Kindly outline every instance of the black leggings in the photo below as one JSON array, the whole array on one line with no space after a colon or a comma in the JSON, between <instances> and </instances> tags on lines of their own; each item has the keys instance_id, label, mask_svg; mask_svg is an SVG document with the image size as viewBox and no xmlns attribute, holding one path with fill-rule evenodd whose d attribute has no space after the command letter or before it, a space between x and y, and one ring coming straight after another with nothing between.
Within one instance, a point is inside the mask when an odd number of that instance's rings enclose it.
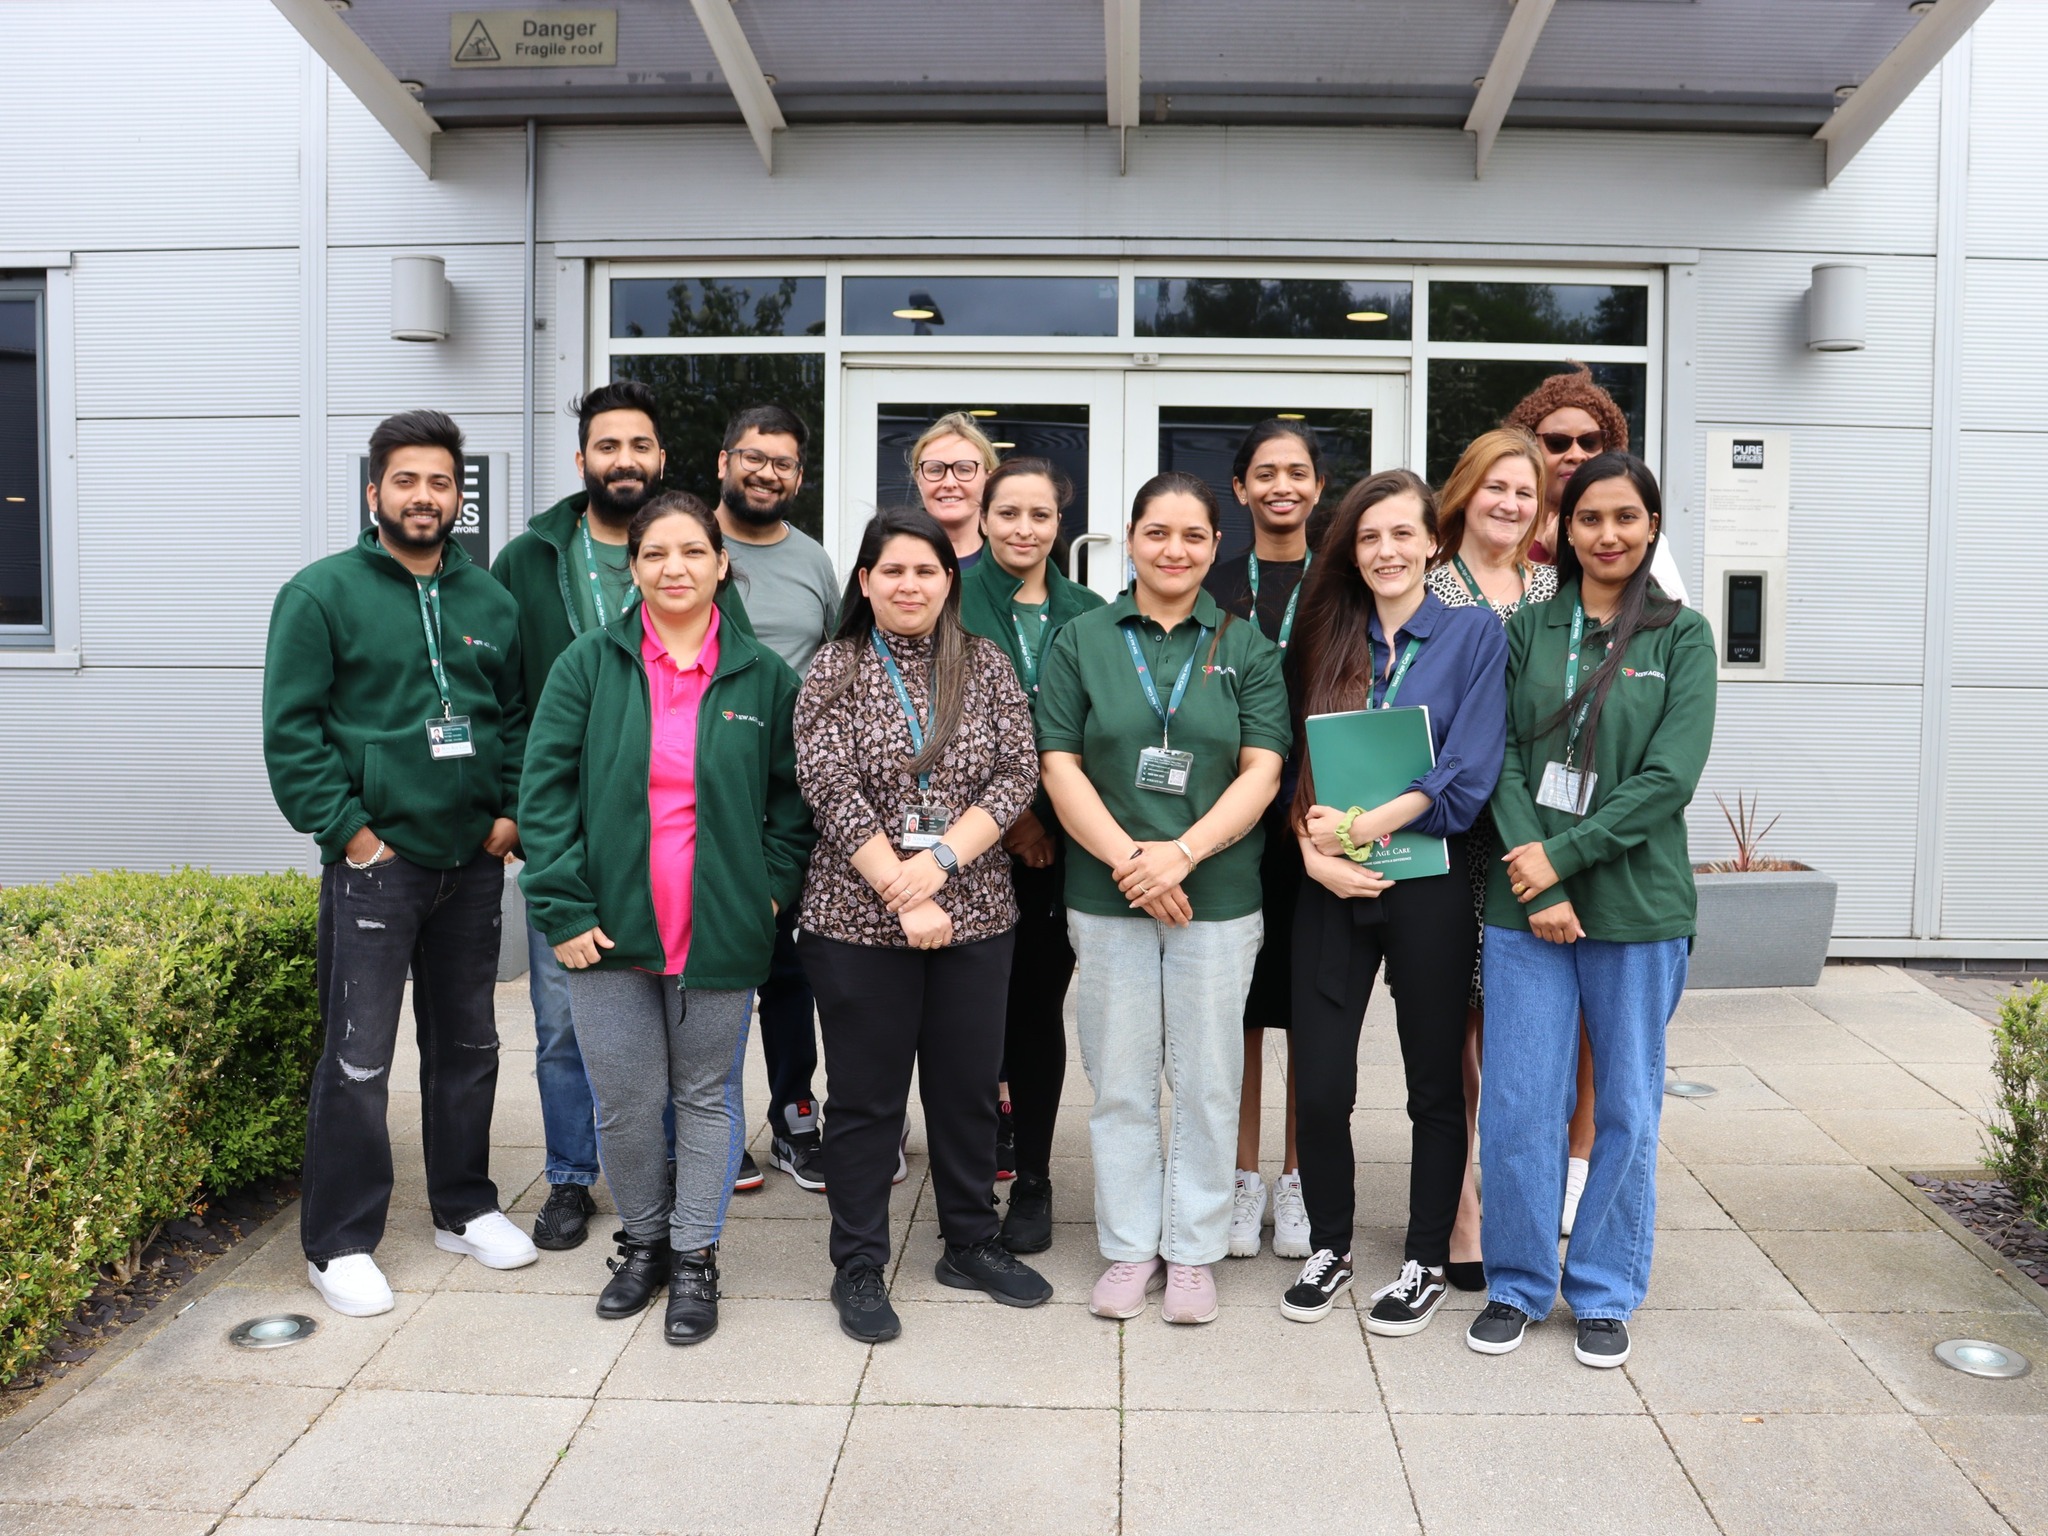
<instances>
[{"instance_id":1,"label":"black leggings","mask_svg":"<svg viewBox=\"0 0 2048 1536\"><path fill-rule=\"evenodd\" d=\"M1012 875L1020 911L1014 959L1009 978L1003 1078L1009 1085L1018 1173L1047 1177L1067 1061L1064 1002L1076 961L1067 931L1063 894L1065 867L1064 856L1043 870L1033 870L1013 860Z\"/></svg>"},{"instance_id":2,"label":"black leggings","mask_svg":"<svg viewBox=\"0 0 2048 1536\"><path fill-rule=\"evenodd\" d=\"M1307 876L1302 883L1293 934L1294 1020L1292 1039L1302 1189L1314 1247L1350 1252L1356 1198L1351 1120L1356 1098L1358 1041L1375 974L1384 957L1395 1000L1412 1132L1409 1219L1404 1256L1434 1268L1446 1263L1468 1155L1461 1057L1475 944L1462 838L1452 838L1449 875L1398 882L1377 899L1343 900Z\"/></svg>"}]
</instances>

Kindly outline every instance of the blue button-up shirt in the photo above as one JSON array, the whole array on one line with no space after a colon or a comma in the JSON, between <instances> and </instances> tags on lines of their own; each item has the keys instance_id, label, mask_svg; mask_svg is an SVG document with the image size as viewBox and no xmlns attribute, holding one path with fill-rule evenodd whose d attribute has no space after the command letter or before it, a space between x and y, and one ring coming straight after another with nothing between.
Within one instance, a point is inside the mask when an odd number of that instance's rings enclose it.
<instances>
[{"instance_id":1,"label":"blue button-up shirt","mask_svg":"<svg viewBox=\"0 0 2048 1536\"><path fill-rule=\"evenodd\" d=\"M1430 806L1409 824L1416 832L1441 838L1467 832L1495 789L1506 747L1506 667L1508 652L1502 626L1489 607L1451 608L1427 591L1421 606L1395 634L1392 652L1397 657L1411 637L1422 643L1395 697L1396 707L1427 706L1436 760L1435 767L1408 787L1430 798ZM1373 664L1373 704L1382 701L1389 667L1389 648L1376 611L1368 620Z\"/></svg>"}]
</instances>

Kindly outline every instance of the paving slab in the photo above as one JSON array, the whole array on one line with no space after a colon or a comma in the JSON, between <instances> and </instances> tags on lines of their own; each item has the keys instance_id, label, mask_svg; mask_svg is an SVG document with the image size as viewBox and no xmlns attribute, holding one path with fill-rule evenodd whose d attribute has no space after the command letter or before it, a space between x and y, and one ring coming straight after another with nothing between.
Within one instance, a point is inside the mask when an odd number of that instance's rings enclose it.
<instances>
[{"instance_id":1,"label":"paving slab","mask_svg":"<svg viewBox=\"0 0 2048 1536\"><path fill-rule=\"evenodd\" d=\"M1659 1231L1691 1229L1733 1229L1736 1223L1702 1183L1676 1159L1660 1157L1656 1174L1656 1226Z\"/></svg>"},{"instance_id":2,"label":"paving slab","mask_svg":"<svg viewBox=\"0 0 2048 1536\"><path fill-rule=\"evenodd\" d=\"M1043 1408L1118 1408L1120 1395L1120 1344L1116 1324L1093 1316L1081 1305L1043 1305L1025 1312L996 1305L964 1307L931 1302L899 1302L904 1338L875 1347L860 1389L860 1402Z\"/></svg>"},{"instance_id":3,"label":"paving slab","mask_svg":"<svg viewBox=\"0 0 2048 1536\"><path fill-rule=\"evenodd\" d=\"M1116 1529L1119 1485L1119 1416L1115 1411L863 1405L854 1413L818 1530L822 1533L879 1533L883 1536L967 1525L979 1536L1103 1536ZM1003 1454L1001 1448L1027 1448L1030 1454Z\"/></svg>"},{"instance_id":4,"label":"paving slab","mask_svg":"<svg viewBox=\"0 0 2048 1536\"><path fill-rule=\"evenodd\" d=\"M1778 1025L1750 1028L1722 1026L1712 1031L1729 1049L1736 1062L1760 1071L1773 1065L1796 1064L1828 1065L1883 1062L1887 1058L1881 1050L1841 1025L1822 1021L1809 1025Z\"/></svg>"},{"instance_id":5,"label":"paving slab","mask_svg":"<svg viewBox=\"0 0 2048 1536\"><path fill-rule=\"evenodd\" d=\"M1998 1094L1997 1084L1988 1063L1959 1063L1917 1062L1906 1065L1905 1069L1940 1093L1950 1102L1980 1120L1989 1120L1994 1115Z\"/></svg>"},{"instance_id":6,"label":"paving slab","mask_svg":"<svg viewBox=\"0 0 2048 1536\"><path fill-rule=\"evenodd\" d=\"M458 1264L474 1265L474 1261L434 1246L432 1223L425 1212L392 1211L375 1258L393 1292L430 1292L442 1287ZM305 1304L323 1306L307 1279L306 1262L295 1220L280 1224L235 1270L234 1282L247 1287L299 1292Z\"/></svg>"},{"instance_id":7,"label":"paving slab","mask_svg":"<svg viewBox=\"0 0 2048 1536\"><path fill-rule=\"evenodd\" d=\"M1715 1527L1656 1426L1648 1417L1580 1415L1553 1417L1396 1415L1393 1427L1424 1529L1468 1536L1529 1536L1533 1532L1571 1532L1575 1536L1635 1536L1652 1530L1661 1536L1710 1535Z\"/></svg>"},{"instance_id":8,"label":"paving slab","mask_svg":"<svg viewBox=\"0 0 2048 1536\"><path fill-rule=\"evenodd\" d=\"M2008 1531L1975 1488L1911 1417L1899 1414L1806 1416L1765 1414L1757 1424L1726 1416L1668 1416L1661 1420L1674 1448L1726 1536L1778 1536L1787 1531L1856 1532L1860 1536L1977 1536Z\"/></svg>"},{"instance_id":9,"label":"paving slab","mask_svg":"<svg viewBox=\"0 0 2048 1536\"><path fill-rule=\"evenodd\" d=\"M1748 1231L1932 1230L1932 1225L1909 1202L1864 1166L1751 1166L1726 1164L1700 1166L1697 1177L1707 1190Z\"/></svg>"},{"instance_id":10,"label":"paving slab","mask_svg":"<svg viewBox=\"0 0 2048 1536\"><path fill-rule=\"evenodd\" d=\"M1302 1507L1307 1479L1319 1488L1337 1490L1346 1536L1399 1536L1420 1530L1388 1420L1375 1409L1355 1413L1335 1403L1312 1415L1224 1412L1131 1412L1125 1416L1121 1536L1230 1536L1279 1522L1280 1512Z\"/></svg>"},{"instance_id":11,"label":"paving slab","mask_svg":"<svg viewBox=\"0 0 2048 1536\"><path fill-rule=\"evenodd\" d=\"M337 1521L310 1522L293 1519L230 1517L219 1525L216 1536L492 1536L501 1531L511 1536L511 1528L489 1526Z\"/></svg>"},{"instance_id":12,"label":"paving slab","mask_svg":"<svg viewBox=\"0 0 2048 1536\"><path fill-rule=\"evenodd\" d=\"M1827 1319L1908 1411L1923 1415L2032 1415L2048 1422L2048 1350L2048 1318L2032 1312L1975 1314L1831 1313ZM2002 1379L1972 1377L1942 1364L1933 1355L1934 1344L1953 1338L1979 1339L2016 1349L2037 1367L2023 1377ZM2048 1456L2048 1439L2042 1440L2038 1451Z\"/></svg>"},{"instance_id":13,"label":"paving slab","mask_svg":"<svg viewBox=\"0 0 2048 1536\"><path fill-rule=\"evenodd\" d=\"M1464 1335L1470 1316L1442 1312L1423 1333L1402 1338L1367 1335L1367 1344L1387 1410L1399 1414L1553 1415L1601 1414L1631 1415L1646 1412L1640 1398L1621 1371L1589 1369L1578 1364L1573 1354L1574 1327L1568 1311L1560 1307L1546 1320L1530 1327L1520 1348L1505 1356L1484 1356L1468 1348Z\"/></svg>"},{"instance_id":14,"label":"paving slab","mask_svg":"<svg viewBox=\"0 0 2048 1536\"><path fill-rule=\"evenodd\" d=\"M718 1330L710 1339L694 1346L671 1346L662 1335L663 1306L650 1306L600 1388L602 1400L625 1399L844 1405L853 1401L868 1363L869 1350L843 1335L831 1305L809 1300L721 1299Z\"/></svg>"},{"instance_id":15,"label":"paving slab","mask_svg":"<svg viewBox=\"0 0 2048 1536\"><path fill-rule=\"evenodd\" d=\"M507 1526L516 1523L592 1406L579 1399L357 1389L347 1394L254 1485L234 1510L236 1514L399 1523L427 1514L444 1518L458 1510L464 1523Z\"/></svg>"},{"instance_id":16,"label":"paving slab","mask_svg":"<svg viewBox=\"0 0 2048 1536\"><path fill-rule=\"evenodd\" d=\"M823 1222L771 1221L728 1222L721 1241L719 1259L721 1289L725 1297L828 1300L834 1271L828 1252L829 1225ZM910 1224L891 1222L892 1255L901 1256Z\"/></svg>"},{"instance_id":17,"label":"paving slab","mask_svg":"<svg viewBox=\"0 0 2048 1536\"><path fill-rule=\"evenodd\" d=\"M1860 1163L1895 1167L1951 1167L1977 1164L1986 1148L1985 1122L1955 1106L1944 1104L1939 1107L1811 1111L1810 1117L1819 1128Z\"/></svg>"},{"instance_id":18,"label":"paving slab","mask_svg":"<svg viewBox=\"0 0 2048 1536\"><path fill-rule=\"evenodd\" d=\"M588 1297L539 1294L471 1293L444 1291L430 1297L364 1368L358 1379L360 1386L423 1392L485 1393L529 1397L592 1398L630 1337L634 1322L597 1319Z\"/></svg>"},{"instance_id":19,"label":"paving slab","mask_svg":"<svg viewBox=\"0 0 2048 1536\"><path fill-rule=\"evenodd\" d=\"M1945 1232L1760 1232L1756 1239L1812 1306L1822 1312L2024 1312L2032 1310L2016 1291L2006 1286Z\"/></svg>"},{"instance_id":20,"label":"paving slab","mask_svg":"<svg viewBox=\"0 0 2048 1536\"><path fill-rule=\"evenodd\" d=\"M336 1388L345 1387L428 1298L419 1293L395 1293L393 1311L371 1318L345 1318L328 1310L309 1287L260 1290L228 1285L213 1289L171 1319L109 1370L108 1381L140 1387L207 1381ZM281 1312L311 1316L317 1326L309 1338L285 1348L250 1350L229 1343L229 1332L244 1321Z\"/></svg>"},{"instance_id":21,"label":"paving slab","mask_svg":"<svg viewBox=\"0 0 2048 1536\"><path fill-rule=\"evenodd\" d=\"M1922 1428L1938 1446L1949 1454L2001 1516L2025 1536L2048 1534L2048 1458L2043 1458L2042 1447L2048 1444L2048 1419L1955 1415L1921 1420Z\"/></svg>"},{"instance_id":22,"label":"paving slab","mask_svg":"<svg viewBox=\"0 0 2048 1536\"><path fill-rule=\"evenodd\" d=\"M1777 1312L1660 1311L1639 1313L1630 1323L1632 1357L1624 1369L1653 1413L1667 1421L1672 1414L1731 1413L1838 1413L1895 1411L1895 1400L1834 1331L1809 1309Z\"/></svg>"},{"instance_id":23,"label":"paving slab","mask_svg":"<svg viewBox=\"0 0 2048 1536\"><path fill-rule=\"evenodd\" d=\"M510 1270L496 1270L475 1262L458 1262L439 1289L446 1293L487 1292L582 1297L591 1305L612 1276L606 1261L618 1254L607 1212L591 1218L588 1238L578 1248L557 1251L541 1250L535 1263ZM530 1230L530 1222L520 1221L522 1230Z\"/></svg>"},{"instance_id":24,"label":"paving slab","mask_svg":"<svg viewBox=\"0 0 2048 1536\"><path fill-rule=\"evenodd\" d=\"M13 1536L108 1536L109 1518L106 1509L73 1505L7 1504L4 1508L4 1528ZM210 1536L217 1518L212 1512L124 1509L119 1520L121 1536Z\"/></svg>"},{"instance_id":25,"label":"paving slab","mask_svg":"<svg viewBox=\"0 0 2048 1536\"><path fill-rule=\"evenodd\" d=\"M1650 1280L1643 1307L1655 1310L1780 1310L1798 1308L1801 1296L1750 1236L1738 1230L1679 1230L1657 1233Z\"/></svg>"},{"instance_id":26,"label":"paving slab","mask_svg":"<svg viewBox=\"0 0 2048 1536\"><path fill-rule=\"evenodd\" d=\"M1378 1398L1372 1367L1355 1314L1338 1310L1320 1324L1304 1325L1287 1319L1271 1304L1265 1307L1225 1307L1216 1322L1197 1326L1167 1324L1155 1309L1122 1325L1124 1401L1127 1408L1175 1409L1197 1405L1222 1410L1269 1411L1312 1411L1331 1404L1369 1404Z\"/></svg>"},{"instance_id":27,"label":"paving slab","mask_svg":"<svg viewBox=\"0 0 2048 1536\"><path fill-rule=\"evenodd\" d=\"M1807 1111L1933 1109L1953 1108L1938 1092L1906 1069L1890 1062L1818 1065L1783 1063L1771 1064L1760 1069L1761 1078L1792 1107Z\"/></svg>"},{"instance_id":28,"label":"paving slab","mask_svg":"<svg viewBox=\"0 0 2048 1536\"><path fill-rule=\"evenodd\" d=\"M1691 1099L1666 1094L1663 1105L1663 1114L1723 1114L1745 1110L1766 1109L1782 1110L1794 1107L1747 1066L1729 1063L1706 1069L1686 1067L1678 1075L1706 1080L1716 1091L1711 1097Z\"/></svg>"},{"instance_id":29,"label":"paving slab","mask_svg":"<svg viewBox=\"0 0 2048 1536\"><path fill-rule=\"evenodd\" d=\"M1666 1060L1668 1066L1686 1069L1736 1063L1737 1058L1732 1047L1715 1031L1684 1024L1682 1020L1675 1020L1666 1032Z\"/></svg>"},{"instance_id":30,"label":"paving slab","mask_svg":"<svg viewBox=\"0 0 2048 1536\"><path fill-rule=\"evenodd\" d=\"M851 1408L709 1402L607 1402L596 1405L521 1522L521 1529L661 1533L665 1536L717 1536L746 1533L774 1536L815 1529Z\"/></svg>"},{"instance_id":31,"label":"paving slab","mask_svg":"<svg viewBox=\"0 0 2048 1536\"><path fill-rule=\"evenodd\" d=\"M0 1464L0 1528L9 1523L4 1506L16 1502L224 1512L336 1398L333 1390L239 1382L188 1382L177 1388L174 1405L157 1387L103 1382L69 1402L8 1449Z\"/></svg>"},{"instance_id":32,"label":"paving slab","mask_svg":"<svg viewBox=\"0 0 2048 1536\"><path fill-rule=\"evenodd\" d=\"M1662 1118L1660 1137L1668 1152L1694 1171L1711 1164L1846 1164L1854 1161L1848 1152L1818 1129L1809 1118L1795 1110L1753 1110L1714 1116L1670 1113Z\"/></svg>"},{"instance_id":33,"label":"paving slab","mask_svg":"<svg viewBox=\"0 0 2048 1536\"><path fill-rule=\"evenodd\" d=\"M1673 1023L1693 1027L1712 1028L1723 1025L1738 1028L1781 1026L1811 1026L1829 1022L1828 1017L1812 1006L1812 989L1731 989L1687 992L1682 998Z\"/></svg>"}]
</instances>

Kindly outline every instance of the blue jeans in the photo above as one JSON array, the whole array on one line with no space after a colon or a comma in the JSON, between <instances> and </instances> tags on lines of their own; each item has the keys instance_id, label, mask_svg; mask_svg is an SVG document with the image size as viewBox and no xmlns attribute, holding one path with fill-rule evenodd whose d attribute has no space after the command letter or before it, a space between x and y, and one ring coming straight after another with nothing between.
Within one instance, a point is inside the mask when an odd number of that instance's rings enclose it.
<instances>
[{"instance_id":1,"label":"blue jeans","mask_svg":"<svg viewBox=\"0 0 2048 1536\"><path fill-rule=\"evenodd\" d=\"M534 1015L537 1048L535 1066L546 1146L545 1177L550 1184L594 1185L600 1170L593 1095L573 1027L568 978L543 934L529 922L529 989Z\"/></svg>"},{"instance_id":2,"label":"blue jeans","mask_svg":"<svg viewBox=\"0 0 2048 1536\"><path fill-rule=\"evenodd\" d=\"M1558 1234L1566 1178L1567 1124L1574 1102L1578 1028L1582 1012L1593 1055L1596 1130L1590 1169L1562 1272L1562 1296L1577 1318L1629 1318L1646 1294L1652 1261L1656 1167L1668 1023L1684 988L1688 961L1687 939L1629 943L1583 939L1568 945L1550 944L1523 930L1486 926L1482 957L1486 1004L1479 1127L1484 1204L1482 1240L1489 1299L1516 1307L1535 1320L1547 1316L1560 1289Z\"/></svg>"}]
</instances>

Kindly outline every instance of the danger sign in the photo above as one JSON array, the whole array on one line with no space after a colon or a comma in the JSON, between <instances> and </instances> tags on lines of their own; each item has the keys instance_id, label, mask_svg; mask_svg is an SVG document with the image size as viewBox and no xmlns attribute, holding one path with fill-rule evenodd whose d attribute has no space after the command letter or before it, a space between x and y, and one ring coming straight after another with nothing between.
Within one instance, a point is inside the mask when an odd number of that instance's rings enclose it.
<instances>
[{"instance_id":1,"label":"danger sign","mask_svg":"<svg viewBox=\"0 0 2048 1536\"><path fill-rule=\"evenodd\" d=\"M451 62L457 68L611 67L617 64L617 10L520 10L452 13L450 20Z\"/></svg>"}]
</instances>

